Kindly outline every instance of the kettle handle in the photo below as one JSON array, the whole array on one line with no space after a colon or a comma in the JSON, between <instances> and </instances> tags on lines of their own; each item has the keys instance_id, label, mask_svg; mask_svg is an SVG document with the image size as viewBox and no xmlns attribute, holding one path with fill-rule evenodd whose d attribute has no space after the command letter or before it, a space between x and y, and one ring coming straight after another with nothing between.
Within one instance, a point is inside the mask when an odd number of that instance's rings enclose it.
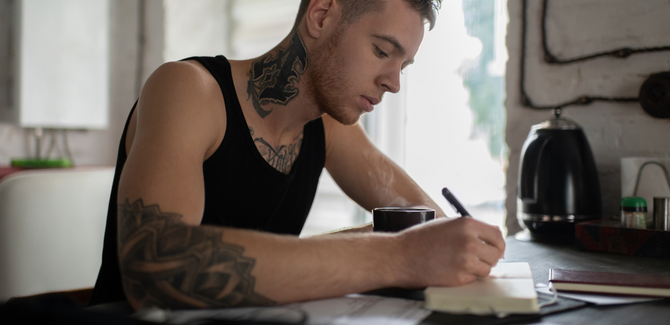
<instances>
[{"instance_id":1,"label":"kettle handle","mask_svg":"<svg viewBox=\"0 0 670 325\"><path fill-rule=\"evenodd\" d=\"M523 201L535 202L538 198L539 184L540 179L539 170L539 166L546 147L551 140L551 136L545 135L535 134L533 138L529 138L523 146L520 168L519 183L517 188L518 192L518 197Z\"/></svg>"}]
</instances>

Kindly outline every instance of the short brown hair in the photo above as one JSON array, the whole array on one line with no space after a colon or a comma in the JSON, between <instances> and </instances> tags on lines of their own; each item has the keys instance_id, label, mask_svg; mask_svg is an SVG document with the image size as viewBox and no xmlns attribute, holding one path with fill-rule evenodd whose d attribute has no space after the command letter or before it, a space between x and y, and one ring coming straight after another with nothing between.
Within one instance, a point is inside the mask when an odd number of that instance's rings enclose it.
<instances>
[{"instance_id":1,"label":"short brown hair","mask_svg":"<svg viewBox=\"0 0 670 325\"><path fill-rule=\"evenodd\" d=\"M342 6L342 19L343 23L350 24L355 22L364 14L373 10L382 10L386 4L385 0L339 0ZM429 28L431 31L435 24L437 10L440 8L442 0L403 0L410 4L429 24ZM302 0L299 9L295 23L296 27L304 15L311 1L312 0Z\"/></svg>"}]
</instances>

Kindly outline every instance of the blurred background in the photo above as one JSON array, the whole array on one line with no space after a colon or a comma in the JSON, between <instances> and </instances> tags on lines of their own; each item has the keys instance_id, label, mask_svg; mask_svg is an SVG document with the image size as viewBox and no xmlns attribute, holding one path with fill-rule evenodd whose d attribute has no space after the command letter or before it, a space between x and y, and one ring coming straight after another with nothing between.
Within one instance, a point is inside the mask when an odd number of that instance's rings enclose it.
<instances>
[{"instance_id":1,"label":"blurred background","mask_svg":"<svg viewBox=\"0 0 670 325\"><path fill-rule=\"evenodd\" d=\"M47 135L64 129L69 151L76 165L114 165L121 132L129 111L147 77L162 63L197 55L224 55L231 59L244 59L259 56L274 46L291 30L300 0L28 0L0 0L2 28L0 41L11 46L1 46L0 69L2 96L0 100L0 165L7 165L11 159L30 155L39 150L35 136L38 127ZM427 33L415 61L402 75L403 86L400 93L387 96L374 112L363 117L361 121L374 143L412 176L449 215L456 215L440 194L441 187L448 186L476 217L503 227L504 216L506 149L504 138L504 76L506 53L504 38L507 19L506 0L466 0L461 1L444 1L434 30ZM343 194L325 171L317 197L302 235L310 235L371 221L370 213L361 209ZM82 122L71 120L86 115L95 116ZM393 175L389 175L382 182L393 182Z\"/></svg>"}]
</instances>

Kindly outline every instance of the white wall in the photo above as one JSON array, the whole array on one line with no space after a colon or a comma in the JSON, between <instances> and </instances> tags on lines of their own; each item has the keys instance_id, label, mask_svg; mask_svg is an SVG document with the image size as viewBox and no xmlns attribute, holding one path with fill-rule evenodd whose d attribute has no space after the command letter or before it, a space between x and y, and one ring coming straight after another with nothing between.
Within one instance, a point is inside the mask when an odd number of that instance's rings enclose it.
<instances>
[{"instance_id":1,"label":"white wall","mask_svg":"<svg viewBox=\"0 0 670 325\"><path fill-rule=\"evenodd\" d=\"M109 47L109 126L106 130L69 131L70 147L77 165L114 165L120 137L126 118L137 96L137 80L143 82L148 76L162 61L162 41L163 37L162 24L162 0L115 0L110 2L109 15L110 30ZM10 158L25 157L33 154L32 147L33 141L29 136L30 130L20 128L0 121L0 166L10 164ZM11 87L12 79L8 72L11 68L3 68L0 63L0 94L7 94L7 89ZM4 37L7 33L7 28L0 25L0 61L6 63L9 56ZM139 21L138 16L141 3L144 3L144 41L140 49ZM0 19L4 22L8 13L7 0L0 0ZM0 110L11 104L11 98L0 95ZM138 55L143 57L138 61ZM48 51L55 49L44 49Z\"/></svg>"},{"instance_id":2,"label":"white wall","mask_svg":"<svg viewBox=\"0 0 670 325\"><path fill-rule=\"evenodd\" d=\"M108 125L109 39L109 0L24 0L16 3L19 8L13 16L20 21L18 28L17 45L13 48L16 60L15 69L15 103L10 111L14 117L15 123L24 127L105 129Z\"/></svg>"},{"instance_id":3,"label":"white wall","mask_svg":"<svg viewBox=\"0 0 670 325\"><path fill-rule=\"evenodd\" d=\"M624 0L551 0L548 5L548 32L549 48L561 59L624 47L646 47L670 45L668 34L670 27L670 4L665 0L628 1ZM567 65L550 65L544 62L541 44L541 15L542 1L530 0L528 7L526 70L527 92L537 105L549 105L574 99L583 95L594 95L624 97L636 97L642 84L651 73L670 70L670 52L663 52L634 55L627 59L603 58ZM603 215L607 217L617 214L621 192L620 157L633 156L670 157L670 119L657 119L647 115L637 103L618 103L596 102L588 106L567 107L562 115L574 120L582 126L591 145L599 172L603 198ZM516 220L516 191L520 150L532 125L550 118L551 112L533 110L522 106L519 86L522 24L522 0L508 2L510 19L507 38L509 58L507 65L506 88L507 127L506 138L510 151L507 179L507 225L510 235L520 229Z\"/></svg>"},{"instance_id":4,"label":"white wall","mask_svg":"<svg viewBox=\"0 0 670 325\"><path fill-rule=\"evenodd\" d=\"M164 0L164 18L165 38L163 54L165 61L174 61L193 56L212 56L229 53L229 37L230 21L228 17L232 1L210 0Z\"/></svg>"}]
</instances>

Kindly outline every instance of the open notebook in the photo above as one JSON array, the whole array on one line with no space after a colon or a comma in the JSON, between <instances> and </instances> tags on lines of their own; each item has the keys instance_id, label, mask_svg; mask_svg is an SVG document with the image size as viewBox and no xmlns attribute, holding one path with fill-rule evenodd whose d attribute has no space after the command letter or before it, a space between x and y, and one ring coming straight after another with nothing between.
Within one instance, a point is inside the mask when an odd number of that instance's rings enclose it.
<instances>
[{"instance_id":1,"label":"open notebook","mask_svg":"<svg viewBox=\"0 0 670 325\"><path fill-rule=\"evenodd\" d=\"M539 313L538 301L529 264L524 262L517 262L513 263L500 263L493 268L489 276L459 287L430 287L425 290L425 308L443 312L462 314L488 315L501 314L532 314Z\"/></svg>"}]
</instances>

